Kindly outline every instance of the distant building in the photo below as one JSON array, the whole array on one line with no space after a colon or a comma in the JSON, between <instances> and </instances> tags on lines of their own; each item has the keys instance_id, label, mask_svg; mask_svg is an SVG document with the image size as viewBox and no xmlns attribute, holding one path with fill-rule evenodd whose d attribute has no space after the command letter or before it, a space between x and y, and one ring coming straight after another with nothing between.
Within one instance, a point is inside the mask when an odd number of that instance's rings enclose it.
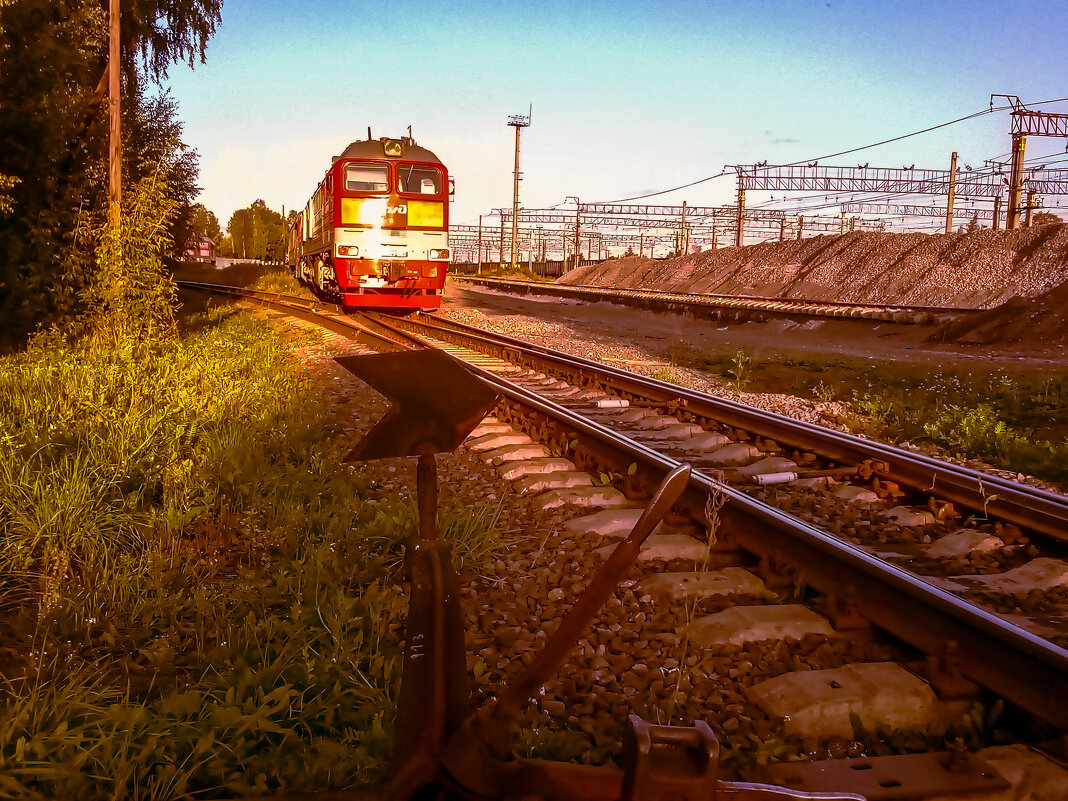
<instances>
[{"instance_id":1,"label":"distant building","mask_svg":"<svg viewBox=\"0 0 1068 801\"><path fill-rule=\"evenodd\" d=\"M190 261L214 263L216 259L215 250L215 243L207 236L194 234L188 239L182 252L183 259Z\"/></svg>"}]
</instances>

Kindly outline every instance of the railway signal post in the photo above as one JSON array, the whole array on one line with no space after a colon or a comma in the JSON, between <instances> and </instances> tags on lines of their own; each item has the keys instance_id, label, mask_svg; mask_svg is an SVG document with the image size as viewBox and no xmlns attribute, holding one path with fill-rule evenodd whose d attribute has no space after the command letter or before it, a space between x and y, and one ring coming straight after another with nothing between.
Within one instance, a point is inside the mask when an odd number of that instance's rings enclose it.
<instances>
[{"instance_id":1,"label":"railway signal post","mask_svg":"<svg viewBox=\"0 0 1068 801\"><path fill-rule=\"evenodd\" d=\"M458 579L448 545L439 538L436 523L438 487L435 453L454 451L497 402L497 392L441 350L420 350L364 356L339 357L336 362L394 402L388 412L346 457L346 461L418 456L417 481L418 529L405 546L405 562L411 589L400 694L398 698L392 797L405 798L434 779L443 747L465 718L470 705ZM413 374L423 379L413 383Z\"/></svg>"}]
</instances>

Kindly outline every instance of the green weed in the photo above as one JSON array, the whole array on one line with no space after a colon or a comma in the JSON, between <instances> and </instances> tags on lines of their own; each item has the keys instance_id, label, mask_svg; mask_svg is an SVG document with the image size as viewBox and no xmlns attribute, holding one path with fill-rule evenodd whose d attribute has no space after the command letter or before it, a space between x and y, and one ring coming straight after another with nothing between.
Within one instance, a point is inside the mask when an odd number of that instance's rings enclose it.
<instances>
[{"instance_id":1,"label":"green weed","mask_svg":"<svg viewBox=\"0 0 1068 801\"><path fill-rule=\"evenodd\" d=\"M685 377L680 370L674 367L663 367L657 369L651 377L657 380L682 386L688 386Z\"/></svg>"},{"instance_id":2,"label":"green weed","mask_svg":"<svg viewBox=\"0 0 1068 801\"><path fill-rule=\"evenodd\" d=\"M270 270L258 278L251 284L250 288L261 291L266 291L292 295L312 296L310 291L298 281L291 271L284 267Z\"/></svg>"},{"instance_id":3,"label":"green weed","mask_svg":"<svg viewBox=\"0 0 1068 801\"><path fill-rule=\"evenodd\" d=\"M393 705L399 679L399 639L406 603L395 557L416 522L410 500L380 491L366 470L339 470L341 447L331 439L327 406L297 370L282 338L262 319L218 308L187 338L158 338L133 348L108 348L98 338L49 334L0 365L0 629L5 646L0 657L0 797L169 798L197 794L242 794L364 786L382 779L391 748ZM499 508L444 508L438 523L463 565L474 568L500 546Z\"/></svg>"},{"instance_id":4,"label":"green weed","mask_svg":"<svg viewBox=\"0 0 1068 801\"><path fill-rule=\"evenodd\" d=\"M751 357L742 349L738 349L731 360L731 365L727 372L735 389L740 391L745 389L750 380L752 361Z\"/></svg>"}]
</instances>

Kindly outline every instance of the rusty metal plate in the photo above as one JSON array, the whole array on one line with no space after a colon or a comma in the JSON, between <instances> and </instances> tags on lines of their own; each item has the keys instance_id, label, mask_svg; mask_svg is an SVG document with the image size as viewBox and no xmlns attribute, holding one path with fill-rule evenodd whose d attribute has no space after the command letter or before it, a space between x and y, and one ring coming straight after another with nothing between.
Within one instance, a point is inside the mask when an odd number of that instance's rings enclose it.
<instances>
[{"instance_id":1,"label":"rusty metal plate","mask_svg":"<svg viewBox=\"0 0 1068 801\"><path fill-rule=\"evenodd\" d=\"M1011 786L995 769L974 756L964 764L950 761L947 754L927 753L922 754L850 759L834 759L811 762L777 764L757 767L745 772L745 779L805 792L853 792L864 796L869 801L906 801L946 795L962 795L973 792L1001 790Z\"/></svg>"},{"instance_id":2,"label":"rusty metal plate","mask_svg":"<svg viewBox=\"0 0 1068 801\"><path fill-rule=\"evenodd\" d=\"M497 402L497 394L488 384L460 365L457 360L442 351L427 349L396 353L339 357L335 360L347 370L363 380L393 403L389 411L344 459L350 461L421 455L455 450Z\"/></svg>"}]
</instances>

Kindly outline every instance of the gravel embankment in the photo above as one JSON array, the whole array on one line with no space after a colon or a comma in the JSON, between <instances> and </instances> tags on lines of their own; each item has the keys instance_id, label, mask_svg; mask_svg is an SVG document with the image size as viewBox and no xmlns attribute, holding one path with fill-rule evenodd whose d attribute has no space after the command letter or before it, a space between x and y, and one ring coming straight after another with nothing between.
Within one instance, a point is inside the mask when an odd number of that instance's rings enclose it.
<instances>
[{"instance_id":1,"label":"gravel embankment","mask_svg":"<svg viewBox=\"0 0 1068 801\"><path fill-rule=\"evenodd\" d=\"M989 308L1016 296L1032 297L1063 283L1068 275L1068 223L1009 231L984 231L939 235L880 232L859 232L712 250L663 261L634 257L613 260L571 271L560 279L560 283L689 292L768 296L892 304Z\"/></svg>"}]
</instances>

